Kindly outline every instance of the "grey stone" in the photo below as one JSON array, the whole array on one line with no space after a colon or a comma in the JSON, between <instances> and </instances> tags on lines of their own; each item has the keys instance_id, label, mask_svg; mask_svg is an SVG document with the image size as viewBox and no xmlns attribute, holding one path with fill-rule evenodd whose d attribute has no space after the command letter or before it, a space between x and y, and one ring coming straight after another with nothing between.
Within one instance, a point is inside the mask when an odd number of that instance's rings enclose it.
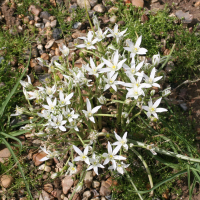
<instances>
[{"instance_id":1,"label":"grey stone","mask_svg":"<svg viewBox=\"0 0 200 200\"><path fill-rule=\"evenodd\" d=\"M86 197L86 198L90 198L91 196L91 192L89 191L85 191L83 194L83 198Z\"/></svg>"},{"instance_id":2,"label":"grey stone","mask_svg":"<svg viewBox=\"0 0 200 200\"><path fill-rule=\"evenodd\" d=\"M110 20L111 23L114 24L117 22L117 15L116 17L115 15L111 17Z\"/></svg>"},{"instance_id":3,"label":"grey stone","mask_svg":"<svg viewBox=\"0 0 200 200\"><path fill-rule=\"evenodd\" d=\"M43 75L38 75L38 77L39 81L44 82L46 82L46 79L50 79L51 77L51 75L49 74L45 74Z\"/></svg>"},{"instance_id":4,"label":"grey stone","mask_svg":"<svg viewBox=\"0 0 200 200\"><path fill-rule=\"evenodd\" d=\"M55 28L53 31L52 35L55 40L61 39L62 37L62 30L59 28Z\"/></svg>"},{"instance_id":5,"label":"grey stone","mask_svg":"<svg viewBox=\"0 0 200 200\"><path fill-rule=\"evenodd\" d=\"M35 26L38 28L42 28L43 30L44 26L44 23L35 23Z\"/></svg>"},{"instance_id":6,"label":"grey stone","mask_svg":"<svg viewBox=\"0 0 200 200\"><path fill-rule=\"evenodd\" d=\"M98 181L93 181L92 183L92 187L95 188L99 188L100 186L100 182Z\"/></svg>"},{"instance_id":7,"label":"grey stone","mask_svg":"<svg viewBox=\"0 0 200 200\"><path fill-rule=\"evenodd\" d=\"M45 19L47 19L48 20L51 15L46 11L42 11L40 14L40 18Z\"/></svg>"},{"instance_id":8,"label":"grey stone","mask_svg":"<svg viewBox=\"0 0 200 200\"><path fill-rule=\"evenodd\" d=\"M76 10L77 10L77 4L74 4L70 6L69 11L71 13Z\"/></svg>"},{"instance_id":9,"label":"grey stone","mask_svg":"<svg viewBox=\"0 0 200 200\"><path fill-rule=\"evenodd\" d=\"M106 7L105 6L101 4L97 4L93 9L95 11L99 13L104 13L106 11Z\"/></svg>"},{"instance_id":10,"label":"grey stone","mask_svg":"<svg viewBox=\"0 0 200 200\"><path fill-rule=\"evenodd\" d=\"M85 10L85 3L86 1L86 6L87 10L90 10L91 8L89 1L90 0L83 1L85 0L77 0L77 3L79 7L83 9L84 8Z\"/></svg>"},{"instance_id":11,"label":"grey stone","mask_svg":"<svg viewBox=\"0 0 200 200\"><path fill-rule=\"evenodd\" d=\"M57 24L57 20L53 20L52 22L51 20L50 26L53 28L55 28Z\"/></svg>"},{"instance_id":12,"label":"grey stone","mask_svg":"<svg viewBox=\"0 0 200 200\"><path fill-rule=\"evenodd\" d=\"M91 171L87 171L84 179L84 183L87 188L90 188L93 180L93 172Z\"/></svg>"},{"instance_id":13,"label":"grey stone","mask_svg":"<svg viewBox=\"0 0 200 200\"><path fill-rule=\"evenodd\" d=\"M45 28L51 27L51 23L49 21L45 24Z\"/></svg>"},{"instance_id":14,"label":"grey stone","mask_svg":"<svg viewBox=\"0 0 200 200\"><path fill-rule=\"evenodd\" d=\"M79 29L81 27L82 23L81 22L77 22L73 24L73 28L75 29Z\"/></svg>"},{"instance_id":15,"label":"grey stone","mask_svg":"<svg viewBox=\"0 0 200 200\"><path fill-rule=\"evenodd\" d=\"M93 7L97 5L98 4L98 0L89 0L91 7Z\"/></svg>"}]
</instances>

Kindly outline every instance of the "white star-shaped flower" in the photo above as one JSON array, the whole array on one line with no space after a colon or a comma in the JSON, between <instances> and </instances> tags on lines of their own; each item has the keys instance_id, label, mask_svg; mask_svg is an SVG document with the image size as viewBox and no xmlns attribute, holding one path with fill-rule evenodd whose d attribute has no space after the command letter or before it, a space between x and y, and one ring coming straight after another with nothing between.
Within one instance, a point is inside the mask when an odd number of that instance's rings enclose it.
<instances>
[{"instance_id":1,"label":"white star-shaped flower","mask_svg":"<svg viewBox=\"0 0 200 200\"><path fill-rule=\"evenodd\" d=\"M88 145L84 150L84 152L82 152L79 148L74 145L73 146L73 147L76 153L78 153L79 157L78 155L75 159L74 157L74 161L83 161L89 165L90 165L90 162L88 156L87 157L88 151Z\"/></svg>"},{"instance_id":2,"label":"white star-shaped flower","mask_svg":"<svg viewBox=\"0 0 200 200\"><path fill-rule=\"evenodd\" d=\"M94 124L95 122L95 120L93 116L95 112L96 113L101 107L102 106L97 106L92 109L91 106L91 104L88 98L86 99L87 105L87 112L86 110L82 110L86 117L87 118L89 118Z\"/></svg>"},{"instance_id":3,"label":"white star-shaped flower","mask_svg":"<svg viewBox=\"0 0 200 200\"><path fill-rule=\"evenodd\" d=\"M159 105L162 99L163 98L158 98L160 99L156 100L154 104L152 103L152 99L149 100L148 105L149 106L142 106L143 109L147 111L147 116L150 117L151 115L155 115L153 116L158 119L157 111L158 112L165 112L168 110L164 108L157 108Z\"/></svg>"},{"instance_id":4,"label":"white star-shaped flower","mask_svg":"<svg viewBox=\"0 0 200 200\"><path fill-rule=\"evenodd\" d=\"M120 148L123 146L126 151L128 150L127 139L126 140L127 136L127 132L124 133L123 137L120 137L114 130L115 137L118 141L112 144L112 145L116 145L121 147Z\"/></svg>"},{"instance_id":5,"label":"white star-shaped flower","mask_svg":"<svg viewBox=\"0 0 200 200\"><path fill-rule=\"evenodd\" d=\"M95 172L98 176L98 167L103 168L105 167L99 163L99 159L97 158L96 157L94 153L92 156L93 157L89 159L91 164L87 169L88 170L94 169Z\"/></svg>"},{"instance_id":6,"label":"white star-shaped flower","mask_svg":"<svg viewBox=\"0 0 200 200\"><path fill-rule=\"evenodd\" d=\"M114 160L125 160L126 158L122 156L116 155L120 149L121 147L122 146L117 146L112 152L112 148L110 142L108 142L108 153L103 153L103 154L102 156L106 158L103 164L104 165L105 165L111 161L112 163L113 169L116 169L116 161Z\"/></svg>"}]
</instances>

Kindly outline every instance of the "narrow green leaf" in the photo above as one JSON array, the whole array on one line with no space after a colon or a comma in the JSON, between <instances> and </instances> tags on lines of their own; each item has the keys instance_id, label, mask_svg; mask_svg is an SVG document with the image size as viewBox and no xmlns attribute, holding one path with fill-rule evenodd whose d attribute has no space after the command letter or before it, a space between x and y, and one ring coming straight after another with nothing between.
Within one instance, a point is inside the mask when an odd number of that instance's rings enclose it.
<instances>
[{"instance_id":1,"label":"narrow green leaf","mask_svg":"<svg viewBox=\"0 0 200 200\"><path fill-rule=\"evenodd\" d=\"M30 199L33 200L32 194L31 194L28 182L27 182L22 168L16 156L15 155L15 154L12 149L9 143L3 138L2 139L3 142L9 150L11 154L13 157L13 158L17 164L23 178L25 183L26 188L28 192Z\"/></svg>"},{"instance_id":2,"label":"narrow green leaf","mask_svg":"<svg viewBox=\"0 0 200 200\"><path fill-rule=\"evenodd\" d=\"M31 50L30 52L29 59L27 65L24 70L23 72L17 81L14 87L8 95L5 100L2 104L0 108L0 118L2 117L4 112L5 108L7 105L9 101L14 94L17 89L21 79L22 79L29 65L30 60L31 56Z\"/></svg>"},{"instance_id":3,"label":"narrow green leaf","mask_svg":"<svg viewBox=\"0 0 200 200\"><path fill-rule=\"evenodd\" d=\"M134 192L135 193L136 192L140 194L143 194L151 192L153 190L154 190L164 184L181 175L187 172L187 170L183 170L166 179L157 184L152 188L148 190L142 191L131 191L129 192Z\"/></svg>"}]
</instances>

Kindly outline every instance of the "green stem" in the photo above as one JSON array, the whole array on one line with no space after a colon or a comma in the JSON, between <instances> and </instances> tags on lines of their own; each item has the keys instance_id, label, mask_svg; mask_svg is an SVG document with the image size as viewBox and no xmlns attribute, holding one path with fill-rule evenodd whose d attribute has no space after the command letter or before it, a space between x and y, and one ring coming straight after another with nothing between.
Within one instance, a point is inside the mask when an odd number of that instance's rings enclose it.
<instances>
[{"instance_id":1,"label":"green stem","mask_svg":"<svg viewBox=\"0 0 200 200\"><path fill-rule=\"evenodd\" d=\"M117 114L97 114L99 113L92 115L94 116L99 116L112 117L117 117Z\"/></svg>"},{"instance_id":2,"label":"green stem","mask_svg":"<svg viewBox=\"0 0 200 200\"><path fill-rule=\"evenodd\" d=\"M24 180L25 185L29 195L30 199L33 200L33 198L31 192L29 188L29 186L28 182L27 182L22 168L16 156L15 155L15 154L12 149L9 143L3 138L2 139L3 142L9 150L11 154L13 157L13 158L17 164L20 172L21 172L21 174Z\"/></svg>"},{"instance_id":3,"label":"green stem","mask_svg":"<svg viewBox=\"0 0 200 200\"><path fill-rule=\"evenodd\" d=\"M125 172L129 180L134 188L136 192L138 191L137 188L131 178L127 171L125 169ZM143 200L142 196L138 193L137 193L139 197L141 200Z\"/></svg>"},{"instance_id":4,"label":"green stem","mask_svg":"<svg viewBox=\"0 0 200 200\"><path fill-rule=\"evenodd\" d=\"M151 188L153 188L154 184L153 186L153 181L151 173L146 162L140 154L133 148L131 150L135 153L142 162L145 167L145 168L147 172L150 184ZM153 195L153 189L150 194L152 197Z\"/></svg>"},{"instance_id":5,"label":"green stem","mask_svg":"<svg viewBox=\"0 0 200 200\"><path fill-rule=\"evenodd\" d=\"M117 125L120 125L121 123L121 117L123 104L118 103L118 110L117 114L118 112L117 121Z\"/></svg>"},{"instance_id":6,"label":"green stem","mask_svg":"<svg viewBox=\"0 0 200 200\"><path fill-rule=\"evenodd\" d=\"M85 144L77 131L76 132L76 133L80 140L84 147Z\"/></svg>"},{"instance_id":7,"label":"green stem","mask_svg":"<svg viewBox=\"0 0 200 200\"><path fill-rule=\"evenodd\" d=\"M179 154L169 151L167 151L163 149L157 148L159 147L154 147L153 150L158 153L165 154L163 155L171 156L176 158L180 158L180 159L189 161L194 162L200 163L200 159L190 157ZM130 140L129 141L135 145L137 145L139 147L147 149L147 145L144 143L133 140L128 139Z\"/></svg>"}]
</instances>

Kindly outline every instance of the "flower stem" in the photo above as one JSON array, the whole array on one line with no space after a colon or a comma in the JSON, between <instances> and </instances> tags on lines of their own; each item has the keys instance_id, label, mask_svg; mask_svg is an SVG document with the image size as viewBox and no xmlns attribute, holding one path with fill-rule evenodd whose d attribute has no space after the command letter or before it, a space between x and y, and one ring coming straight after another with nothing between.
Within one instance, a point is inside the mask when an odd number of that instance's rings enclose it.
<instances>
[{"instance_id":1,"label":"flower stem","mask_svg":"<svg viewBox=\"0 0 200 200\"><path fill-rule=\"evenodd\" d=\"M126 169L125 172L129 180L134 188L136 192L138 191L137 188L131 178ZM142 196L138 193L137 193L140 199L143 200Z\"/></svg>"},{"instance_id":2,"label":"flower stem","mask_svg":"<svg viewBox=\"0 0 200 200\"><path fill-rule=\"evenodd\" d=\"M150 184L151 188L153 188L153 181L151 173L146 162L140 154L133 148L131 150L135 153L142 162L147 172ZM153 196L153 189L150 193L150 196Z\"/></svg>"}]
</instances>

